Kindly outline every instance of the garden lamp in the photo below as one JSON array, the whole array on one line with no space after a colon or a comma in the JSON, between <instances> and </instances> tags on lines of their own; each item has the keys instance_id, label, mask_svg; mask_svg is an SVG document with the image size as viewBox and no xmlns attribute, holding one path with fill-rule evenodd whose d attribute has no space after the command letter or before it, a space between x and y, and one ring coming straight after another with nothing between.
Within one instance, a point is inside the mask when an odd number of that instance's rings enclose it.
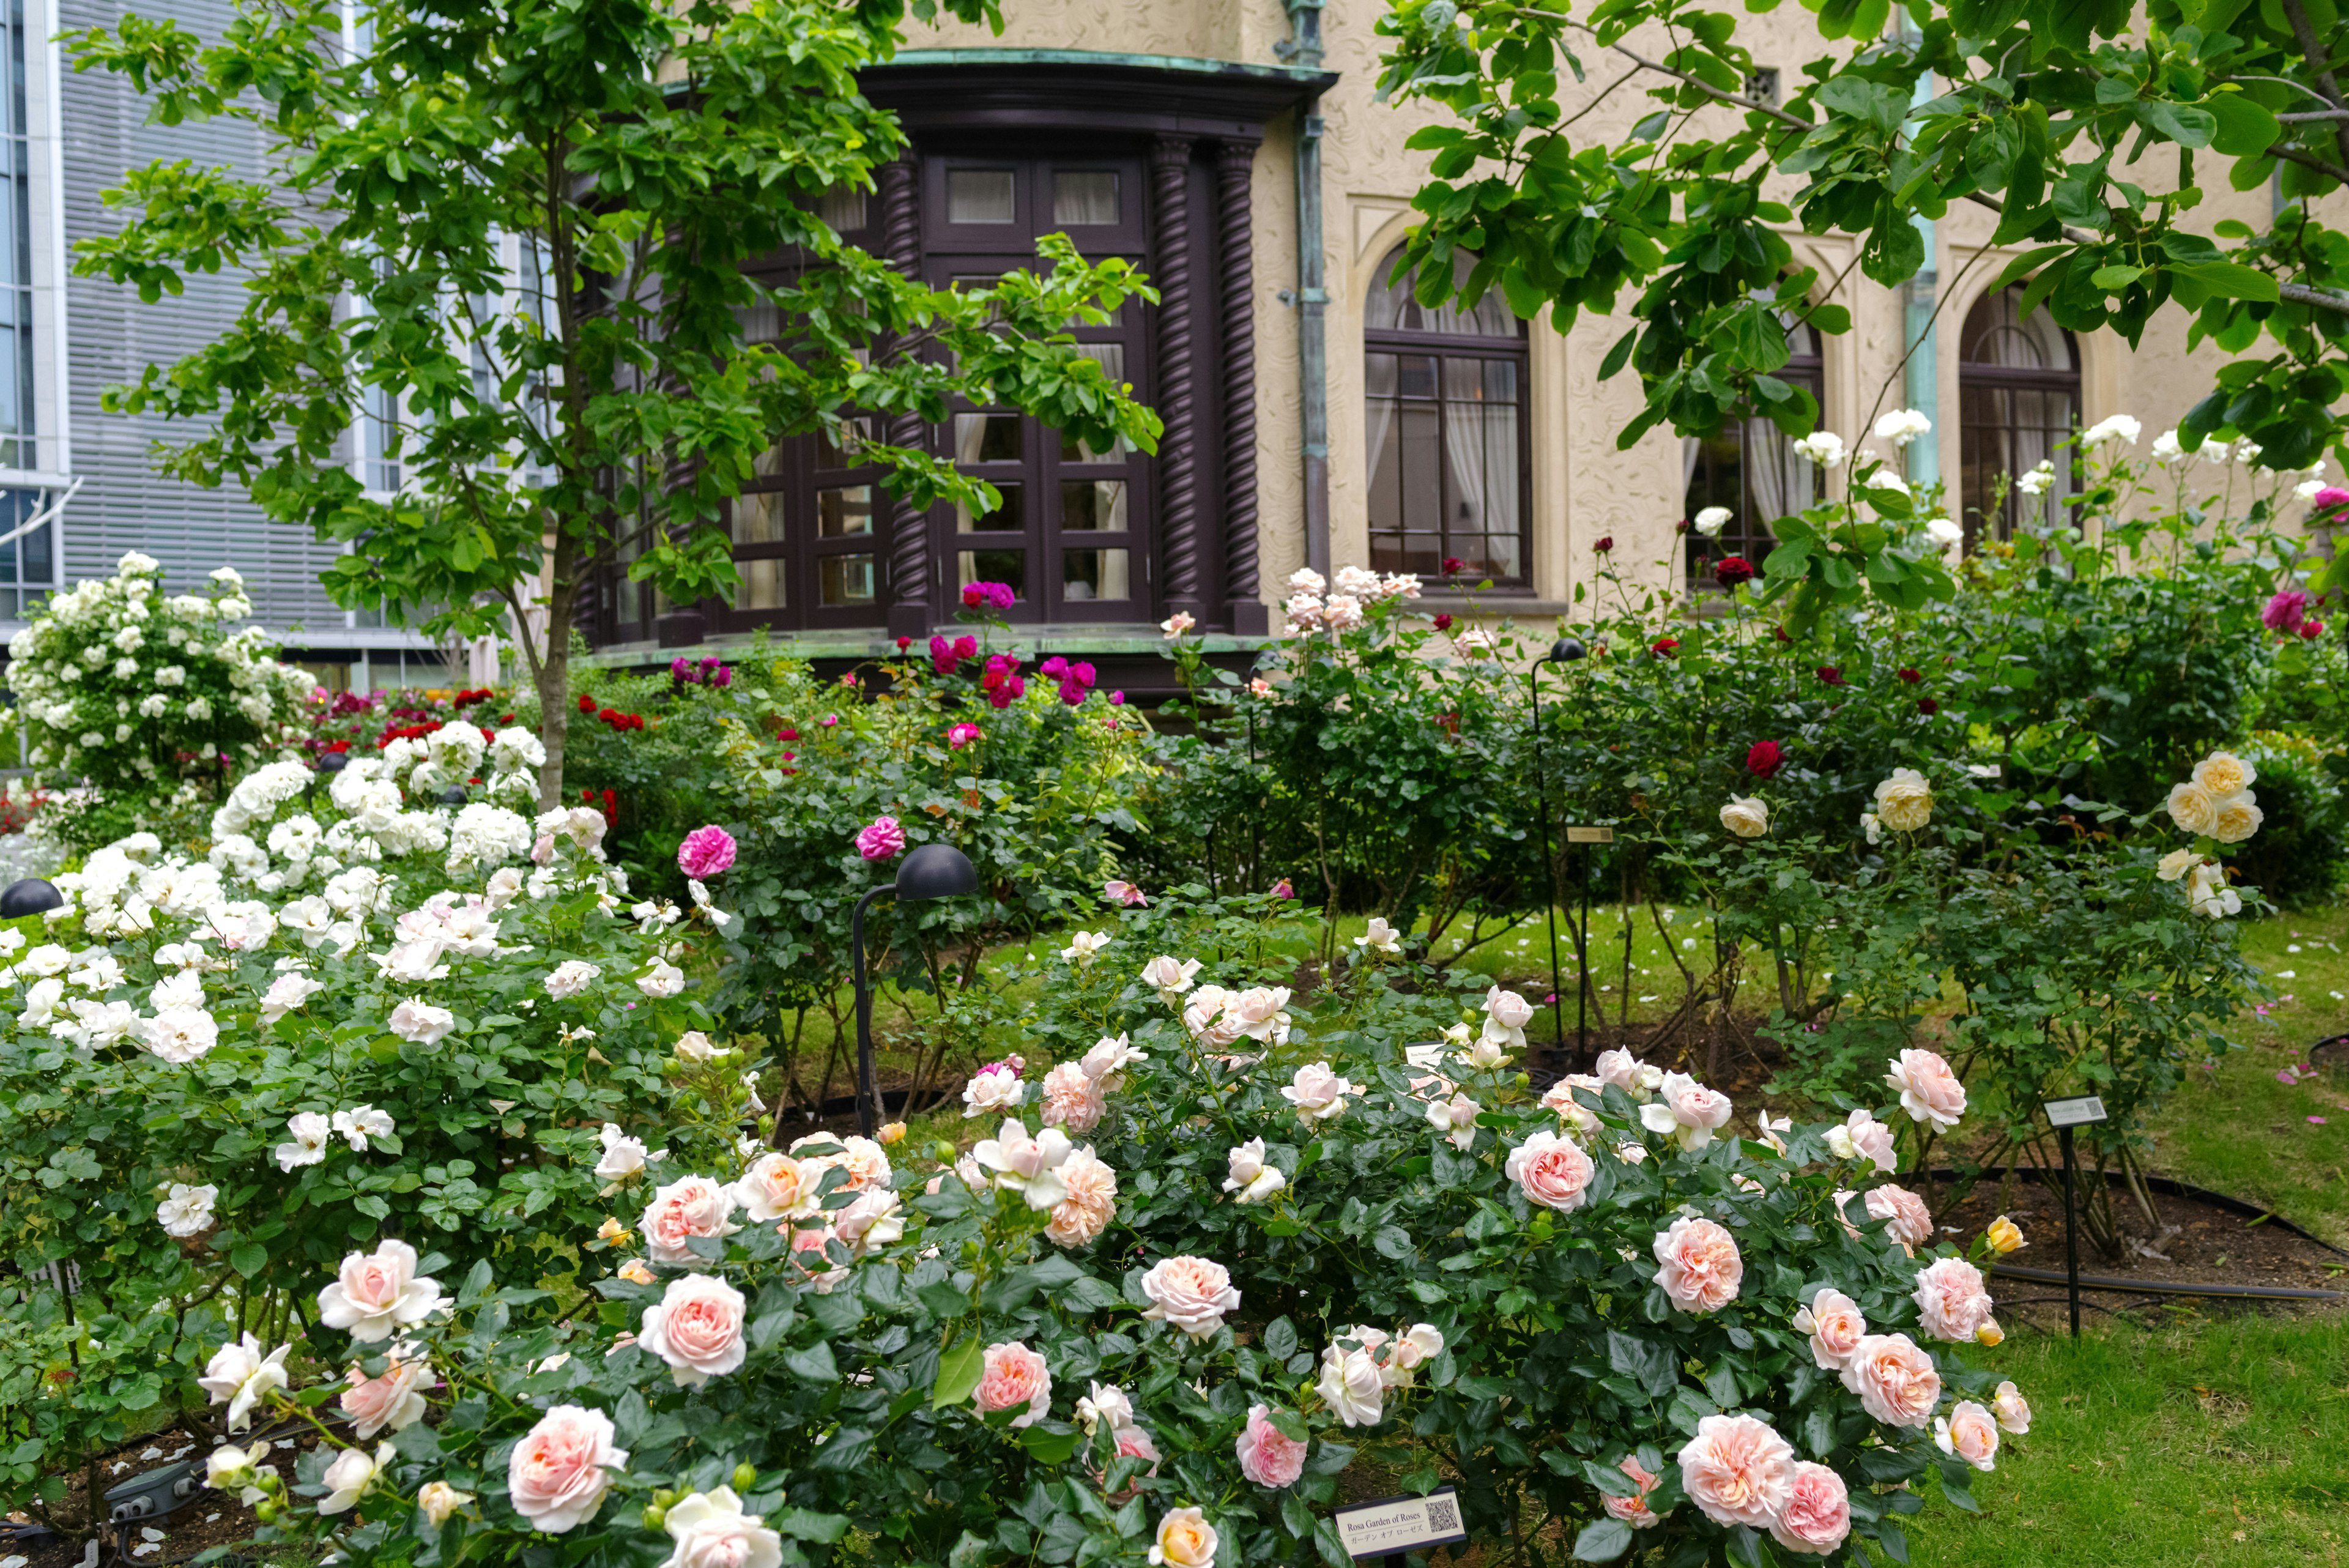
<instances>
[{"instance_id":1,"label":"garden lamp","mask_svg":"<svg viewBox=\"0 0 2349 1568\"><path fill-rule=\"evenodd\" d=\"M0 919L16 919L45 912L63 907L65 900L59 890L48 881L38 877L20 879L0 892Z\"/></svg>"},{"instance_id":2,"label":"garden lamp","mask_svg":"<svg viewBox=\"0 0 2349 1568\"><path fill-rule=\"evenodd\" d=\"M882 895L894 895L900 902L969 895L979 888L976 867L961 850L945 843L931 843L916 847L904 857L895 882L870 889L854 904L852 915L852 974L855 995L858 1065L857 1109L860 1133L868 1137L874 1136L880 1102L871 1031L871 993L867 979L863 932L866 907ZM781 1142L781 1111L779 1106L776 1143Z\"/></svg>"},{"instance_id":3,"label":"garden lamp","mask_svg":"<svg viewBox=\"0 0 2349 1568\"><path fill-rule=\"evenodd\" d=\"M461 784L452 784L444 791L440 798L442 805L453 808L464 806L470 796L465 786Z\"/></svg>"},{"instance_id":4,"label":"garden lamp","mask_svg":"<svg viewBox=\"0 0 2349 1568\"><path fill-rule=\"evenodd\" d=\"M1538 676L1542 664L1578 662L1585 651L1581 643L1570 638L1559 638L1547 652L1537 659L1528 673L1537 765L1537 820L1550 898L1545 902L1552 969L1551 1003L1553 1011L1554 1036L1562 1047L1563 1036L1560 968L1556 932L1556 910L1558 890L1548 834L1546 761L1538 704Z\"/></svg>"}]
</instances>

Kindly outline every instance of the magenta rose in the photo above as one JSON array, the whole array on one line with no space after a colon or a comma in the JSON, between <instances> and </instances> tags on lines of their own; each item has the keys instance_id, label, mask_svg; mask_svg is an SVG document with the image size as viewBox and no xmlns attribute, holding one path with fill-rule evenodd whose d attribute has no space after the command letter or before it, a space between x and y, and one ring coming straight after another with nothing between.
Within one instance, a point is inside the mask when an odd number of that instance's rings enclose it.
<instances>
[{"instance_id":1,"label":"magenta rose","mask_svg":"<svg viewBox=\"0 0 2349 1568\"><path fill-rule=\"evenodd\" d=\"M867 860L883 860L892 858L903 852L905 846L905 834L896 818L884 815L856 835L855 846L860 855Z\"/></svg>"},{"instance_id":2,"label":"magenta rose","mask_svg":"<svg viewBox=\"0 0 2349 1568\"><path fill-rule=\"evenodd\" d=\"M721 827L710 824L696 829L685 836L678 852L678 866L688 877L703 881L724 872L736 862L737 842Z\"/></svg>"}]
</instances>

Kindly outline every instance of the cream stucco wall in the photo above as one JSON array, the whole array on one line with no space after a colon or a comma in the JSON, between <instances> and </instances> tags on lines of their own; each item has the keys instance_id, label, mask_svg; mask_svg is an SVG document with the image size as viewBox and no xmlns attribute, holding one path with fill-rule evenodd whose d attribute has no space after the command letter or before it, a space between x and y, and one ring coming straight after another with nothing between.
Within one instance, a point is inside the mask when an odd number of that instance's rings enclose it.
<instances>
[{"instance_id":1,"label":"cream stucco wall","mask_svg":"<svg viewBox=\"0 0 2349 1568\"><path fill-rule=\"evenodd\" d=\"M1532 324L1533 569L1537 604L1554 607L1596 579L1595 541L1611 537L1618 573L1665 589L1677 585L1682 490L1680 438L1661 431L1619 452L1616 436L1641 406L1634 376L1599 382L1599 365L1630 319L1585 317L1561 337L1544 320ZM1362 303L1383 258L1406 233L1426 160L1403 147L1413 129L1448 118L1432 108L1377 102L1379 0L1334 0L1323 14L1324 65L1340 78L1323 100L1324 269L1328 290L1330 553L1334 565L1367 562L1366 436L1363 404ZM1278 603L1285 576L1305 562L1297 316L1278 296L1298 279L1294 116L1273 123L1257 156L1254 215L1262 582L1266 602ZM957 24L908 30L908 47L1025 47L1167 55L1275 64L1289 24L1278 0L1180 0L1142 8L1099 0L1006 0L1003 35ZM1851 332L1825 339L1826 427L1857 439L1873 414L1902 406L1903 304L1899 294L1865 280L1853 264L1855 240L1789 233L1796 253L1854 315ZM2173 309L2159 317L2135 349L2109 332L2081 339L2084 420L2134 413L2151 434L2173 425L2211 386L2219 353L2186 349L2189 317ZM1938 225L1940 466L1953 493L1960 464L1958 338L1966 314L2013 251L1983 251L1996 222L1987 210L1961 203ZM1741 41L1790 81L1824 49L1805 12L1791 7L1739 19ZM1619 137L1653 107L1631 84L1577 129L1589 140ZM2268 192L2232 193L2220 182L2195 217L2203 225L2230 215L2263 226ZM2171 151L2129 175L2155 191L2166 185ZM1716 133L1733 123L1728 109L1696 116L1683 135ZM1621 74L1593 48L1590 91ZM2349 222L2349 197L2326 202L2330 221Z\"/></svg>"}]
</instances>

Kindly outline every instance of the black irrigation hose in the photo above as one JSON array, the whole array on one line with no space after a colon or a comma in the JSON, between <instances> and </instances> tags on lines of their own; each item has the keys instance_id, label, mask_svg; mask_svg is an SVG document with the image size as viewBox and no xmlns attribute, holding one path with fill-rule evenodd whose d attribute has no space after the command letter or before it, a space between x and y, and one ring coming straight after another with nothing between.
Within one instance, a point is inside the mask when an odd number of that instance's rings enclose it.
<instances>
[{"instance_id":1,"label":"black irrigation hose","mask_svg":"<svg viewBox=\"0 0 2349 1568\"><path fill-rule=\"evenodd\" d=\"M2303 1288L2190 1283L2127 1279L2114 1276L2081 1274L2079 1283L2082 1288L2149 1296L2192 1296L2230 1299L2292 1301L2336 1301L2343 1298L2342 1292ZM1988 1272L1992 1275L2039 1283L2063 1285L2068 1282L2066 1272L1993 1262Z\"/></svg>"},{"instance_id":2,"label":"black irrigation hose","mask_svg":"<svg viewBox=\"0 0 2349 1568\"><path fill-rule=\"evenodd\" d=\"M2255 1223L2294 1237L2348 1260L2349 1251L2323 1240L2278 1214L2240 1199L2161 1176L2148 1175L2143 1178L2147 1189L2163 1195L2198 1202L2245 1218L2248 1223ZM2014 1176L2042 1185L2059 1185L2061 1171L2030 1164L2017 1165ZM1961 1175L1951 1168L1939 1167L1927 1173L1935 1182L1959 1180ZM2107 1185L2124 1185L2126 1179L2120 1171L2106 1171ZM2002 1172L1986 1169L1974 1178L1978 1186ZM2084 1179L2094 1179L2094 1171L2079 1172Z\"/></svg>"}]
</instances>

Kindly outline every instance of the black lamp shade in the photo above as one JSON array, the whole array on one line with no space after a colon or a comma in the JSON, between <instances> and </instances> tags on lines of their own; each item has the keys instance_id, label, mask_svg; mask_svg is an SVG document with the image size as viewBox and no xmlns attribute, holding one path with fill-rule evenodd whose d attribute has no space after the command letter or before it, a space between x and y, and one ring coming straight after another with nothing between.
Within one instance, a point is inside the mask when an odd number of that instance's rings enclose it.
<instances>
[{"instance_id":1,"label":"black lamp shade","mask_svg":"<svg viewBox=\"0 0 2349 1568\"><path fill-rule=\"evenodd\" d=\"M320 757L317 765L319 771L330 774L338 774L347 765L348 756L342 753L327 753Z\"/></svg>"},{"instance_id":2,"label":"black lamp shade","mask_svg":"<svg viewBox=\"0 0 2349 1568\"><path fill-rule=\"evenodd\" d=\"M1585 656L1585 649L1579 641L1569 638L1561 638L1553 645L1549 657L1553 661L1567 662L1578 661Z\"/></svg>"},{"instance_id":3,"label":"black lamp shade","mask_svg":"<svg viewBox=\"0 0 2349 1568\"><path fill-rule=\"evenodd\" d=\"M0 919L14 919L42 913L63 907L65 900L60 892L48 881L36 877L19 880L0 892Z\"/></svg>"},{"instance_id":4,"label":"black lamp shade","mask_svg":"<svg viewBox=\"0 0 2349 1568\"><path fill-rule=\"evenodd\" d=\"M898 900L923 900L971 894L977 890L978 884L976 869L964 852L947 844L932 843L911 849L901 865L894 886Z\"/></svg>"},{"instance_id":5,"label":"black lamp shade","mask_svg":"<svg viewBox=\"0 0 2349 1568\"><path fill-rule=\"evenodd\" d=\"M464 805L469 798L468 790L461 784L452 784L440 795L440 802L444 806L458 807Z\"/></svg>"}]
</instances>

